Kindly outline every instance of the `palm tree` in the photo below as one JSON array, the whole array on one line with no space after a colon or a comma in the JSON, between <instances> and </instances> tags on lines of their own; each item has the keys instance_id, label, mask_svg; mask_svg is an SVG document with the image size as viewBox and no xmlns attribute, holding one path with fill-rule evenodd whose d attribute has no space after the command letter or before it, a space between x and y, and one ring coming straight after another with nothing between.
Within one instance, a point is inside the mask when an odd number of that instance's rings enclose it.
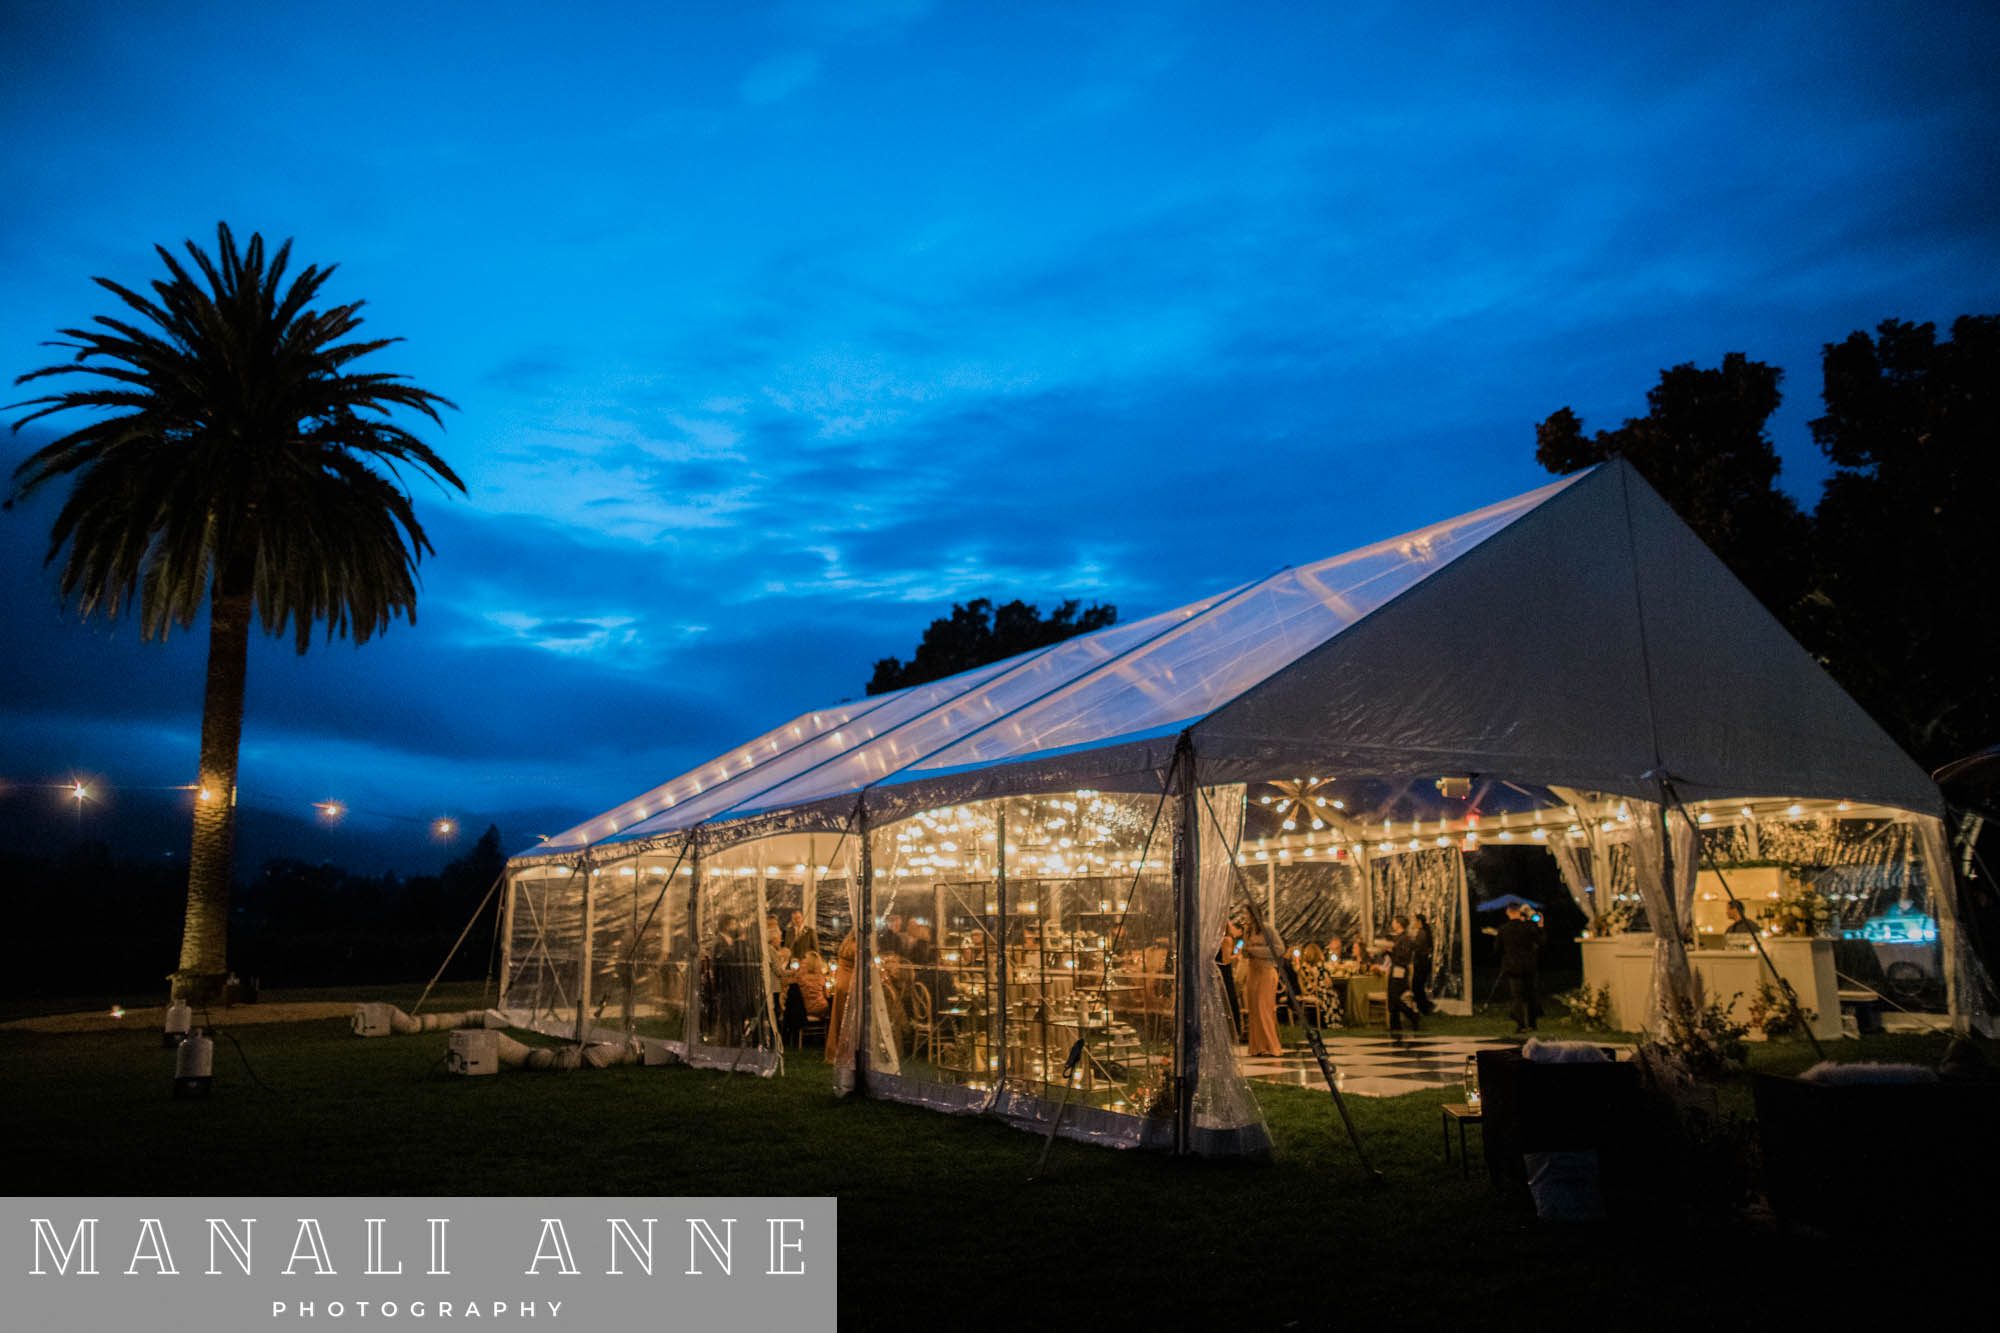
<instances>
[{"instance_id":1,"label":"palm tree","mask_svg":"<svg viewBox=\"0 0 2000 1333\"><path fill-rule=\"evenodd\" d=\"M94 279L139 317L96 316L92 328L60 330L72 358L18 377L16 384L67 375L90 376L89 384L13 405L32 409L13 429L54 413L81 409L91 419L21 462L7 506L60 477L75 477L52 528L46 563L60 562L60 592L84 616L116 617L136 602L143 636L160 640L209 611L209 646L183 942L172 986L175 998L209 1001L224 982L238 762L249 638L254 620L272 636L290 631L303 654L317 625L361 644L401 614L415 621L417 561L432 550L401 481L406 470L465 491L445 461L391 418L395 408L414 410L442 427L438 409L451 403L397 375L353 371L350 364L398 339L340 341L360 326L360 301L317 310L311 305L335 267L308 266L285 285L290 240L268 256L260 234L240 251L227 225L220 225L216 257L184 243L198 279L164 247L155 247L170 276L151 282L151 299L104 278Z\"/></svg>"}]
</instances>

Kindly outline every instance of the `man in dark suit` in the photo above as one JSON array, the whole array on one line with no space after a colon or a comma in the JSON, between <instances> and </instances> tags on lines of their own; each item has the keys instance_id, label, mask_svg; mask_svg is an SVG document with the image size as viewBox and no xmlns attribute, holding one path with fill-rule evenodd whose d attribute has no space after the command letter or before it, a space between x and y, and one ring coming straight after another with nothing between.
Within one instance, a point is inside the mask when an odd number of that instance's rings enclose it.
<instances>
[{"instance_id":1,"label":"man in dark suit","mask_svg":"<svg viewBox=\"0 0 2000 1333\"><path fill-rule=\"evenodd\" d=\"M1509 987L1517 1033L1536 1029L1541 1010L1536 990L1539 954L1544 935L1538 916L1519 903L1507 908L1507 919L1497 930L1500 953L1501 975Z\"/></svg>"},{"instance_id":2,"label":"man in dark suit","mask_svg":"<svg viewBox=\"0 0 2000 1333\"><path fill-rule=\"evenodd\" d=\"M764 969L756 940L748 936L737 917L726 915L719 920L715 959L719 1025L718 1044L730 1046L759 1045L763 1004Z\"/></svg>"},{"instance_id":3,"label":"man in dark suit","mask_svg":"<svg viewBox=\"0 0 2000 1333\"><path fill-rule=\"evenodd\" d=\"M1415 914L1412 931L1413 947L1411 997L1417 1009L1427 1016L1435 1011L1436 1006L1430 992L1433 975L1435 951L1435 940L1427 915Z\"/></svg>"},{"instance_id":4,"label":"man in dark suit","mask_svg":"<svg viewBox=\"0 0 2000 1333\"><path fill-rule=\"evenodd\" d=\"M1387 993L1387 1016L1391 1034L1399 1038L1406 1017L1413 1032L1421 1030L1421 1014L1411 994L1412 975L1416 948L1416 936L1410 931L1408 920L1402 916L1392 917L1390 937L1377 941L1377 949L1387 955L1388 970Z\"/></svg>"}]
</instances>

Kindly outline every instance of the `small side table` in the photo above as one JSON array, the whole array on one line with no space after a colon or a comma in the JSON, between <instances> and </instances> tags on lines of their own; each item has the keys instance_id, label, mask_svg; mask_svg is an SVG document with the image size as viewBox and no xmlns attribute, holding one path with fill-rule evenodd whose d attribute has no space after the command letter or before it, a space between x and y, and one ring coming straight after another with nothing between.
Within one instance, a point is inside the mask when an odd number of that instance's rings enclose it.
<instances>
[{"instance_id":1,"label":"small side table","mask_svg":"<svg viewBox=\"0 0 2000 1333\"><path fill-rule=\"evenodd\" d=\"M1469 1160L1466 1147L1466 1126L1471 1123L1483 1126L1483 1108L1464 1103L1448 1103L1441 1106L1441 1128L1443 1132L1444 1157L1447 1165L1451 1159L1451 1133L1454 1122L1457 1128L1459 1155L1463 1177L1469 1179Z\"/></svg>"}]
</instances>

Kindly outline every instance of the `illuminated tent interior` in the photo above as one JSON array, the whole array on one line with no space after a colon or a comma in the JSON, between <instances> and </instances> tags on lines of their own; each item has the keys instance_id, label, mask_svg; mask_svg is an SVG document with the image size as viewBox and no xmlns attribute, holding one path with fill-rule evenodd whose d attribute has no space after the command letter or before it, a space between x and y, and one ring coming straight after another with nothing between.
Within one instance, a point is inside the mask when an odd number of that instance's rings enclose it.
<instances>
[{"instance_id":1,"label":"illuminated tent interior","mask_svg":"<svg viewBox=\"0 0 2000 1333\"><path fill-rule=\"evenodd\" d=\"M777 1002L788 980L759 923L797 911L817 935L838 1022L827 1044L843 1089L1047 1128L1062 1100L1061 1132L1076 1138L1205 1153L1258 1152L1268 1140L1238 1068L1215 950L1230 918L1269 919L1286 944L1379 934L1391 913L1427 910L1439 938L1438 993L1448 1008L1469 1001L1465 858L1498 843L1546 847L1588 920L1636 899L1653 925L1646 1022L1691 987L1686 941L1702 923L1697 869L1785 855L1880 872L1846 880L1849 907L1887 897L1929 913L1953 1019L1983 1018L1974 965L1956 929L1940 796L1931 781L1820 669L1628 465L1619 460L1465 515L944 680L806 713L511 860L503 914L502 1005L517 1025L576 1039L642 1043L648 1058L770 1074L784 1064ZM853 923L894 917L917 948L856 948Z\"/></svg>"}]
</instances>

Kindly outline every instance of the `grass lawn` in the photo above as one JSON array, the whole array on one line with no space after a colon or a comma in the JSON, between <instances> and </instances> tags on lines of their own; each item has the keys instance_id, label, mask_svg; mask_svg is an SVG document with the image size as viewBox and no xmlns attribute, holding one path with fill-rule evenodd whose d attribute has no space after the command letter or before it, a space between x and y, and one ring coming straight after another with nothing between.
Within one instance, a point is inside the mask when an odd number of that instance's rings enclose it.
<instances>
[{"instance_id":1,"label":"grass lawn","mask_svg":"<svg viewBox=\"0 0 2000 1333\"><path fill-rule=\"evenodd\" d=\"M218 1043L216 1094L204 1103L169 1099L170 1058L151 1029L56 1035L0 1031L0 1140L9 1144L11 1191L21 1194L838 1195L844 1316L860 1329L894 1317L979 1327L1053 1321L1149 1330L1220 1318L1251 1327L1328 1327L1353 1317L1423 1328L1449 1325L1621 1328L1743 1326L1848 1306L1860 1295L1853 1258L1746 1223L1662 1218L1647 1227L1552 1228L1441 1160L1438 1106L1458 1091L1349 1102L1387 1186L1363 1181L1325 1092L1259 1086L1277 1150L1270 1164L1187 1162L1058 1142L1046 1180L1027 1182L1040 1140L998 1124L877 1102L838 1102L816 1056L792 1057L786 1078L763 1080L675 1067L463 1078L443 1074L444 1033L359 1041L340 1020L238 1027ZM1891 1037L1839 1044L1841 1058L1936 1060L1940 1038ZM1919 1219L1894 1219L1878 1262L1929 1250ZM1814 1058L1801 1042L1755 1047L1755 1067L1796 1071ZM1440 1030L1494 1031L1493 1019L1441 1021ZM441 1008L477 1003L477 985L445 994ZM1714 1278L1735 1273L1722 1301Z\"/></svg>"}]
</instances>

